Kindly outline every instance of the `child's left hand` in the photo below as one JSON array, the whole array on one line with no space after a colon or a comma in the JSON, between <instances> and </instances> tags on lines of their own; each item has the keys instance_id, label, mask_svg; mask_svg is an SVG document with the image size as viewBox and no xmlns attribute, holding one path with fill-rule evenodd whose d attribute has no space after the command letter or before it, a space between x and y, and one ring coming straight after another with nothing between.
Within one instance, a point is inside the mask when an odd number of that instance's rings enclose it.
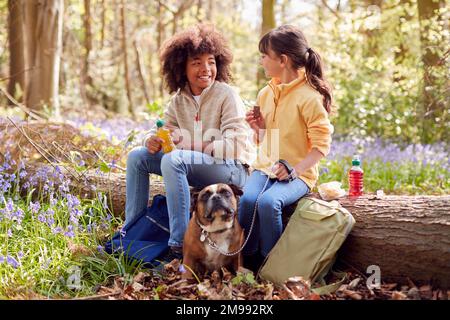
<instances>
[{"instance_id":1,"label":"child's left hand","mask_svg":"<svg viewBox=\"0 0 450 320\"><path fill-rule=\"evenodd\" d=\"M279 163L275 165L275 166L272 170L272 171L276 176L279 181L282 181L288 179L289 174L287 170L284 165L283 165Z\"/></svg>"}]
</instances>

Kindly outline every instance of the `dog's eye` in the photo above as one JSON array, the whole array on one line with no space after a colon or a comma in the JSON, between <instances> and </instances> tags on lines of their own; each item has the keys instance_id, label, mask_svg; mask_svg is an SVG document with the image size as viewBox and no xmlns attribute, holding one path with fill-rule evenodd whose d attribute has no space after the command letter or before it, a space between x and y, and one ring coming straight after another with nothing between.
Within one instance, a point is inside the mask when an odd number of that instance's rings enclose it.
<instances>
[{"instance_id":1,"label":"dog's eye","mask_svg":"<svg viewBox=\"0 0 450 320\"><path fill-rule=\"evenodd\" d=\"M221 194L226 197L231 197L232 195L233 194L229 191L225 189L223 190L221 190L220 193Z\"/></svg>"},{"instance_id":2,"label":"dog's eye","mask_svg":"<svg viewBox=\"0 0 450 320\"><path fill-rule=\"evenodd\" d=\"M209 198L211 194L210 192L206 192L201 196L201 200L203 201L207 201Z\"/></svg>"}]
</instances>

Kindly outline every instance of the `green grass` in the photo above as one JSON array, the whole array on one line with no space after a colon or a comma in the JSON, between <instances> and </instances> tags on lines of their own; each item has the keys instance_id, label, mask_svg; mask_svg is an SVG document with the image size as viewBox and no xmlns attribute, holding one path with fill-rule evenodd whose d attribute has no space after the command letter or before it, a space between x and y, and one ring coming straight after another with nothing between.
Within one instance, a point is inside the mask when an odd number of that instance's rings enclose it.
<instances>
[{"instance_id":1,"label":"green grass","mask_svg":"<svg viewBox=\"0 0 450 320\"><path fill-rule=\"evenodd\" d=\"M450 172L440 166L425 165L425 166L410 162L398 163L390 163L377 160L363 163L364 177L364 191L370 193L382 190L387 194L402 194L417 195L419 194L436 195L450 194ZM325 160L320 163L320 175L318 184L331 181L337 181L341 182L344 189L348 190L348 173L350 160L346 161L329 161Z\"/></svg>"}]
</instances>

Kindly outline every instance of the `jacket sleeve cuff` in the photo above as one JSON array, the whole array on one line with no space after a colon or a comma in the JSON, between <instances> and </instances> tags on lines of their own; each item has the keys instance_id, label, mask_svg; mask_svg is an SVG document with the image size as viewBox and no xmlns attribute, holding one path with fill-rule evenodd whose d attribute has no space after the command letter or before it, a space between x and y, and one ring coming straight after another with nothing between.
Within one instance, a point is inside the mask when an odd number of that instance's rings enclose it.
<instances>
[{"instance_id":1,"label":"jacket sleeve cuff","mask_svg":"<svg viewBox=\"0 0 450 320\"><path fill-rule=\"evenodd\" d=\"M221 140L216 140L214 141L213 142L213 150L214 158L222 159L226 158L224 156L224 142Z\"/></svg>"}]
</instances>

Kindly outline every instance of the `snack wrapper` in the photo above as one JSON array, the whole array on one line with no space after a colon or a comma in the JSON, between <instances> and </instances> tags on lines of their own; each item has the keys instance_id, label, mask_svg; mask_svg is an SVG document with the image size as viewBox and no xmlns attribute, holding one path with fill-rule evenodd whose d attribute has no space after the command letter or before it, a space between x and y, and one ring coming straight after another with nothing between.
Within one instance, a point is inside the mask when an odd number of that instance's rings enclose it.
<instances>
[{"instance_id":1,"label":"snack wrapper","mask_svg":"<svg viewBox=\"0 0 450 320\"><path fill-rule=\"evenodd\" d=\"M335 181L330 182L324 183L318 186L318 190L320 195L322 199L327 201L337 199L342 197L346 195L346 191L345 190L341 188L342 183Z\"/></svg>"}]
</instances>

